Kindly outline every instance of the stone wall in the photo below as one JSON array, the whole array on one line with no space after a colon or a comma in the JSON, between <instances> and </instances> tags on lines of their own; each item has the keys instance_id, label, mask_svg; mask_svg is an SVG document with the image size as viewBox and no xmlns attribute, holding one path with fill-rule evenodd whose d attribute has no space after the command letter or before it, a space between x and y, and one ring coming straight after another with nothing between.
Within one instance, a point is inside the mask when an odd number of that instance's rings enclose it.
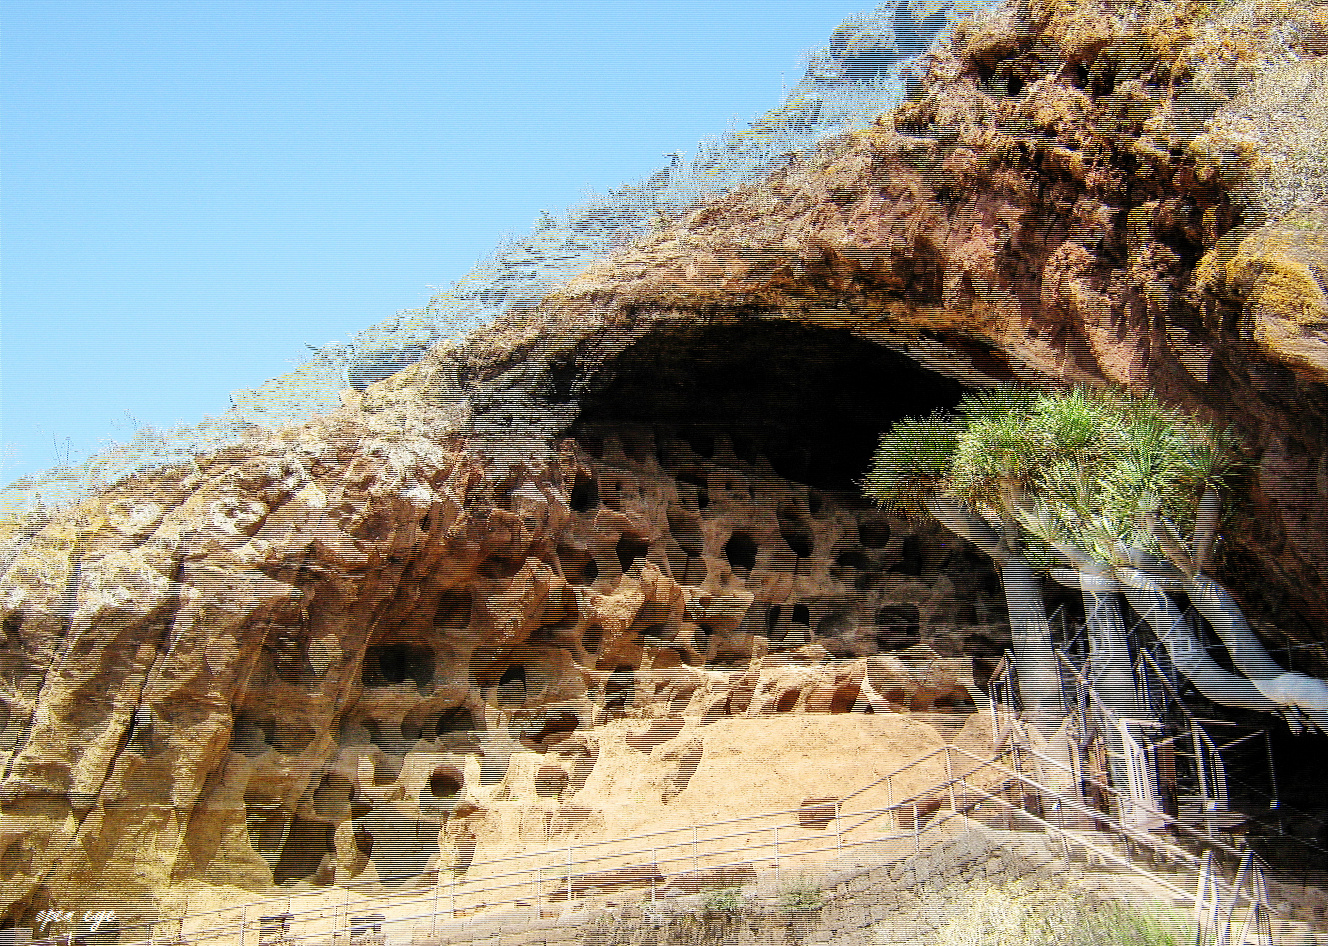
<instances>
[{"instance_id":1,"label":"stone wall","mask_svg":"<svg viewBox=\"0 0 1328 946\"><path fill-rule=\"evenodd\" d=\"M708 944L735 946L780 946L798 944L849 946L884 946L937 943L937 931L972 907L979 896L992 888L1014 883L1070 890L1086 876L1065 866L1045 837L1031 835L1017 843L973 824L967 830L942 833L915 855L844 857L821 869L785 871L778 880L768 871L751 886L692 895L641 899L618 906L589 904L558 916L536 917L529 911L446 923L437 937L424 939L424 946L481 943L491 946L649 946ZM1091 893L1083 893L1084 902L1094 902Z\"/></svg>"}]
</instances>

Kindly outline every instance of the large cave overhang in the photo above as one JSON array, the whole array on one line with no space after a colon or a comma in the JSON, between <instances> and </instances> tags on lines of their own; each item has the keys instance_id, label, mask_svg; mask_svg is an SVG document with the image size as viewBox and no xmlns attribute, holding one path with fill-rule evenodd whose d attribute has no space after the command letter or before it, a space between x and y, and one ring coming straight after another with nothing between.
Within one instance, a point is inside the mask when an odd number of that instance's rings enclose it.
<instances>
[{"instance_id":1,"label":"large cave overhang","mask_svg":"<svg viewBox=\"0 0 1328 946\"><path fill-rule=\"evenodd\" d=\"M771 318L655 325L579 379L578 416L567 431L584 466L571 496L574 523L569 544L584 544L583 558L596 555L596 571L568 579L598 588L647 559L678 583L703 636L688 659L743 665L755 652L815 644L834 657L868 656L923 645L934 655L978 657L983 664L1010 643L997 577L989 561L936 524L908 522L877 508L860 489L880 434L901 418L955 407L967 385L847 329ZM707 601L728 600L727 613L708 612ZM615 523L622 536L595 534ZM613 515L597 516L600 505Z\"/></svg>"},{"instance_id":2,"label":"large cave overhang","mask_svg":"<svg viewBox=\"0 0 1328 946\"><path fill-rule=\"evenodd\" d=\"M922 366L909 357L844 330L788 321L756 319L653 331L601 366L586 382L572 436L594 441L602 428L638 425L668 429L703 457L712 458L729 446L736 457L763 455L780 476L818 489L852 491L867 471L878 436L900 418L954 407L965 389L958 381Z\"/></svg>"}]
</instances>

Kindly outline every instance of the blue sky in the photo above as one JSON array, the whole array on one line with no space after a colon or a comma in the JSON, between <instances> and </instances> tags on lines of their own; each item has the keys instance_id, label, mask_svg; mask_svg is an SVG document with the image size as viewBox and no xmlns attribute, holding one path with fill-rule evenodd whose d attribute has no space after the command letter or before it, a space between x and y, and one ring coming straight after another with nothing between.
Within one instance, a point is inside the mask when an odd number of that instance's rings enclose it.
<instances>
[{"instance_id":1,"label":"blue sky","mask_svg":"<svg viewBox=\"0 0 1328 946\"><path fill-rule=\"evenodd\" d=\"M228 391L257 385L304 360L306 344L338 340L428 298L428 287L448 285L489 252L503 234L526 232L540 210L569 207L595 191L640 178L662 164L664 152L693 150L699 141L778 104L806 49L823 44L845 15L872 7L870 0L630 0L626 2L363 0L5 0L0 51L3 114L0 192L0 482L93 454L107 438L127 440L137 423L168 427L225 411Z\"/></svg>"}]
</instances>

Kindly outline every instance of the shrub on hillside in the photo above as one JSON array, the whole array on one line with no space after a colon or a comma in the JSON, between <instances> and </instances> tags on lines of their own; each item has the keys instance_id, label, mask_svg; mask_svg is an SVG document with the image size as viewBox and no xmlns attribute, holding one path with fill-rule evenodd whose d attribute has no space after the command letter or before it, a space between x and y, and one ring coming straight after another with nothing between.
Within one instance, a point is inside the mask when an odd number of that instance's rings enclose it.
<instances>
[{"instance_id":1,"label":"shrub on hillside","mask_svg":"<svg viewBox=\"0 0 1328 946\"><path fill-rule=\"evenodd\" d=\"M1001 886L992 886L963 899L961 909L938 932L938 946L1061 946L1068 943L1077 946L1179 946L1193 937L1177 919L1160 913L1146 914L1114 904L1104 904L1076 896L1068 890L1037 887L1017 882Z\"/></svg>"},{"instance_id":2,"label":"shrub on hillside","mask_svg":"<svg viewBox=\"0 0 1328 946\"><path fill-rule=\"evenodd\" d=\"M1253 206L1275 220L1301 208L1318 208L1328 205L1328 155L1323 147L1328 138L1328 56L1305 62L1294 62L1262 73L1213 118L1208 131L1212 140L1225 142L1228 149L1241 155L1248 169L1244 188Z\"/></svg>"}]
</instances>

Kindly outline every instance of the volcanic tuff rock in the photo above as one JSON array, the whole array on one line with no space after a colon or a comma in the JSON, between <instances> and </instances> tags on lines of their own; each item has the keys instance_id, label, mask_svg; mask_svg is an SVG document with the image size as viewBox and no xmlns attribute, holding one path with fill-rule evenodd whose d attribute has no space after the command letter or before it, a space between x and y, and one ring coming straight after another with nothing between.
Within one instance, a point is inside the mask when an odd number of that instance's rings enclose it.
<instances>
[{"instance_id":1,"label":"volcanic tuff rock","mask_svg":"<svg viewBox=\"0 0 1328 946\"><path fill-rule=\"evenodd\" d=\"M1270 61L1316 64L1327 51L1328 3L1136 4L1029 0L966 25L934 57L897 115L660 227L521 318L509 318L350 398L343 412L105 490L60 514L9 521L3 549L0 730L8 748L0 785L0 910L20 921L46 906L116 903L128 913L168 909L188 884L338 883L368 875L389 887L464 868L503 822L518 836L606 829L608 780L594 781L606 760L649 754L659 806L686 804L721 721L740 715L969 710L972 657L980 674L1008 640L998 584L988 564L942 530L883 517L855 494L877 433L896 418L953 404L966 386L1013 378L1129 384L1232 424L1251 445L1250 495L1232 527L1223 570L1254 618L1304 643L1321 644L1328 611L1328 364L1323 307L1327 221L1320 208L1258 200L1259 148L1224 137L1224 116ZM611 727L641 717L643 725L620 739Z\"/></svg>"}]
</instances>

